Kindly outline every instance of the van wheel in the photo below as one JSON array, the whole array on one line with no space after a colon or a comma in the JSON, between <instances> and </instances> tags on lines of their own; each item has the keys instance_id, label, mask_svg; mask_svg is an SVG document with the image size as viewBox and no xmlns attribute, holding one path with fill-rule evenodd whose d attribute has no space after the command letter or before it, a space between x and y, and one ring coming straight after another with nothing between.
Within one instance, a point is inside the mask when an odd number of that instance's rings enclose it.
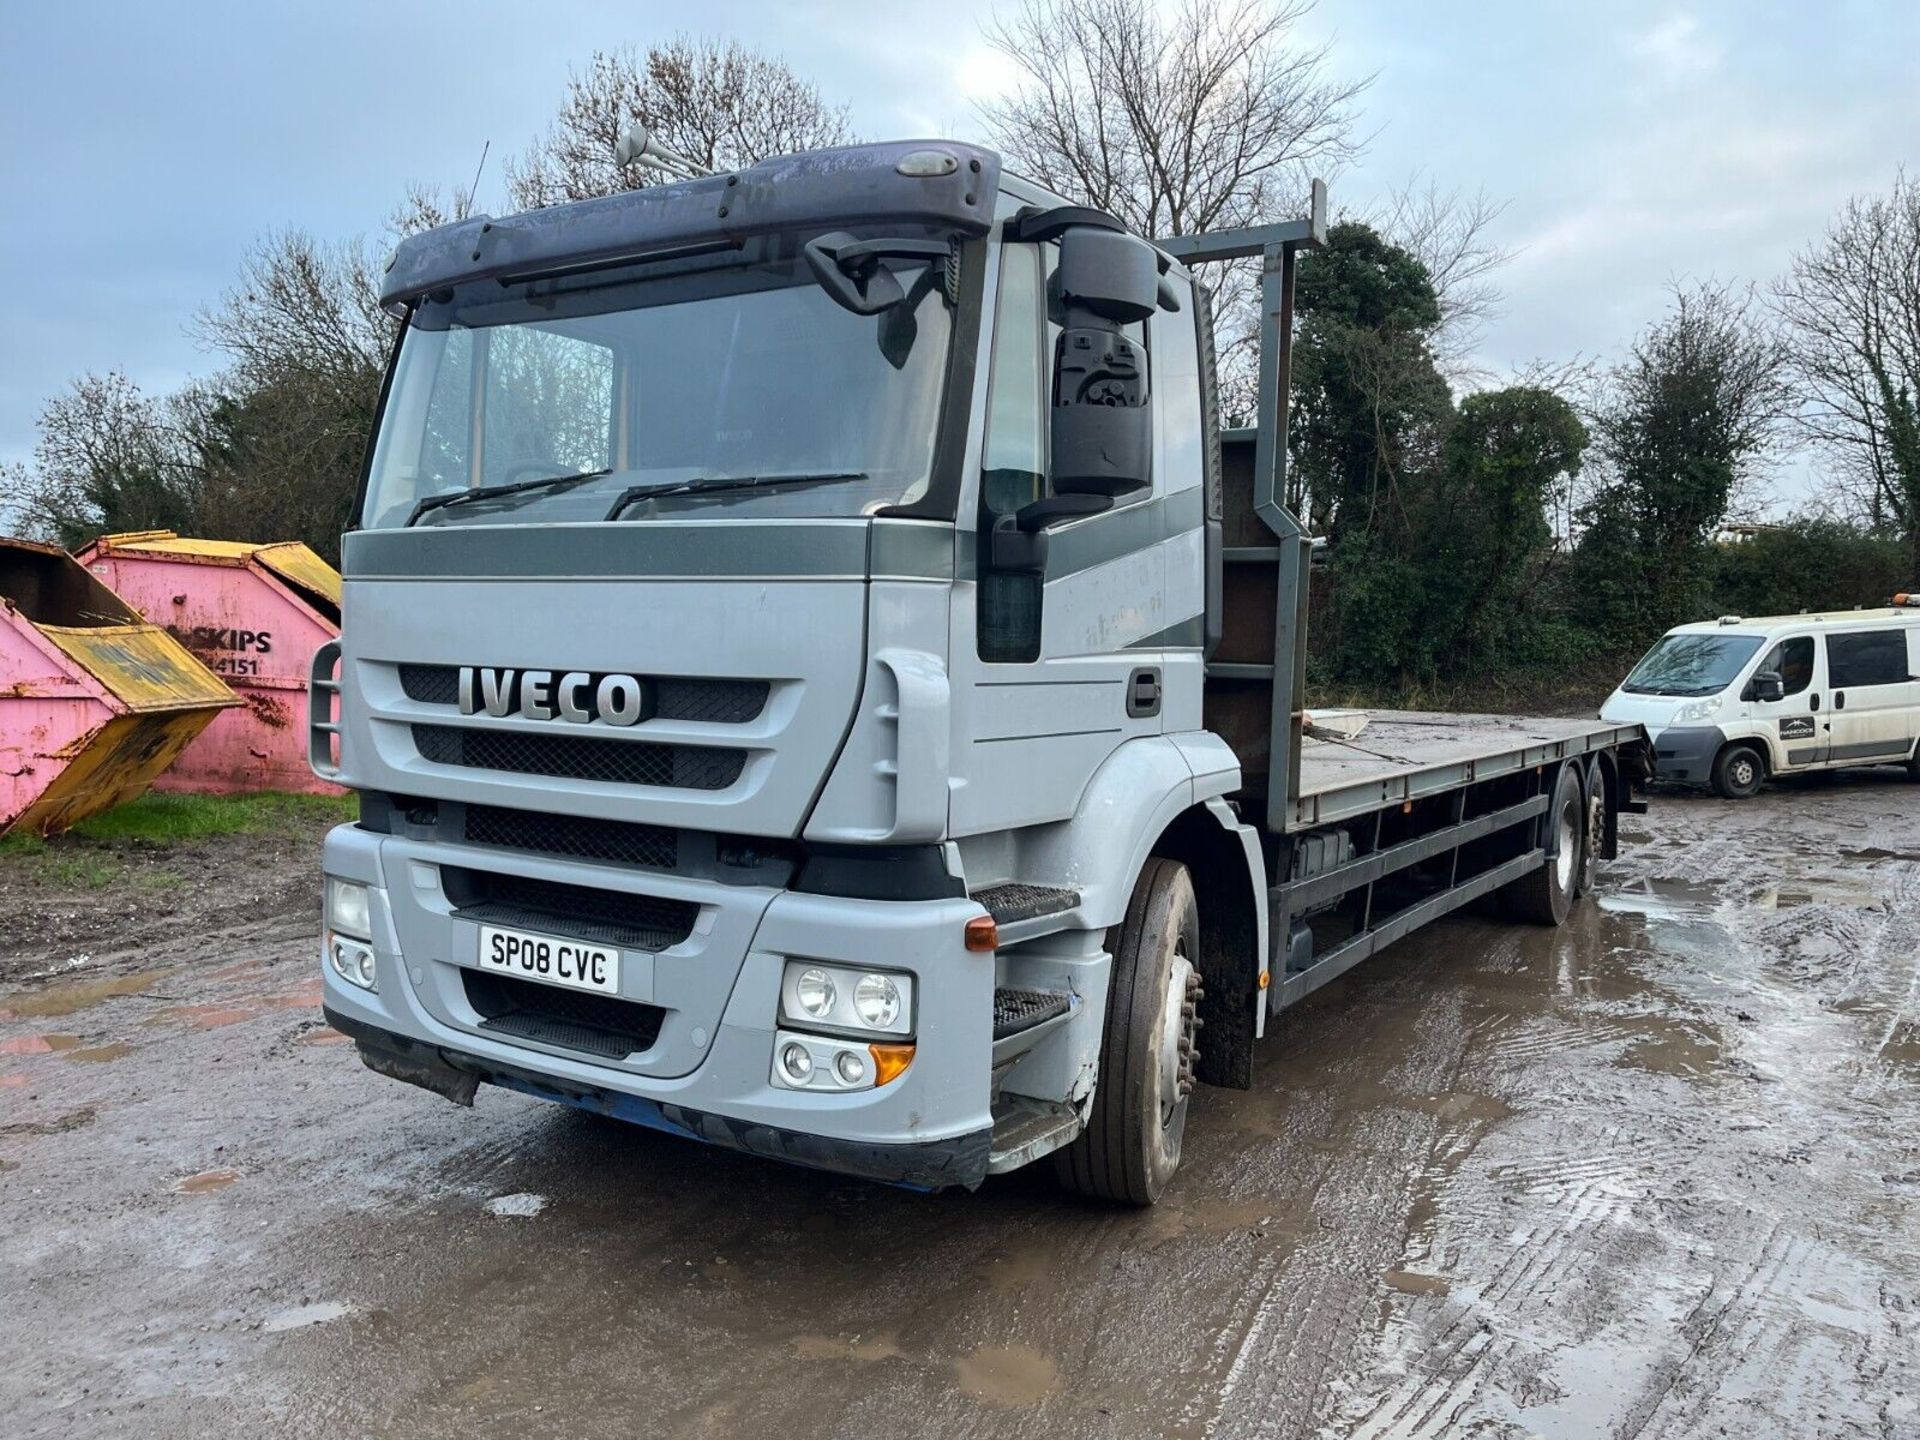
<instances>
[{"instance_id":1,"label":"van wheel","mask_svg":"<svg viewBox=\"0 0 1920 1440\"><path fill-rule=\"evenodd\" d=\"M1125 919L1107 938L1112 961L1097 1087L1083 1134L1055 1155L1056 1176L1067 1189L1092 1198L1131 1205L1150 1205L1159 1198L1179 1164L1190 1093L1194 1084L1201 978L1194 962L1200 954L1197 902L1186 866L1158 857L1149 859L1132 895Z\"/></svg>"},{"instance_id":2,"label":"van wheel","mask_svg":"<svg viewBox=\"0 0 1920 1440\"><path fill-rule=\"evenodd\" d=\"M1712 773L1712 786L1720 796L1730 799L1744 799L1756 794L1765 778L1764 762L1753 748L1742 744L1724 748L1715 761Z\"/></svg>"},{"instance_id":3,"label":"van wheel","mask_svg":"<svg viewBox=\"0 0 1920 1440\"><path fill-rule=\"evenodd\" d=\"M1554 851L1546 857L1545 864L1503 887L1502 894L1505 907L1514 918L1537 924L1557 926L1565 921L1576 897L1578 880L1584 864L1587 800L1578 765L1571 763L1562 766L1555 784L1552 801L1545 816Z\"/></svg>"}]
</instances>

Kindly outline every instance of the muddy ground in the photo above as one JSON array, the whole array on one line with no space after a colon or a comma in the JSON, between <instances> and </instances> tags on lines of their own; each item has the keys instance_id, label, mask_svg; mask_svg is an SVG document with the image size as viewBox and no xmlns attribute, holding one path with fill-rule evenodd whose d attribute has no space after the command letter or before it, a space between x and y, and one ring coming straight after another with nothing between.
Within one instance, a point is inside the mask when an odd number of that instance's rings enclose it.
<instances>
[{"instance_id":1,"label":"muddy ground","mask_svg":"<svg viewBox=\"0 0 1920 1440\"><path fill-rule=\"evenodd\" d=\"M1916 1436L1920 1417L1920 790L1890 771L1771 791L1755 802L1659 796L1599 896L1558 933L1454 919L1402 943L1272 1026L1251 1093L1201 1091L1173 1192L1152 1212L1103 1211L1061 1198L1042 1176L996 1179L978 1193L918 1196L754 1161L492 1090L470 1112L368 1073L317 1017L311 844L206 843L152 881L66 895L0 871L0 1423L8 1435L815 1435Z\"/></svg>"}]
</instances>

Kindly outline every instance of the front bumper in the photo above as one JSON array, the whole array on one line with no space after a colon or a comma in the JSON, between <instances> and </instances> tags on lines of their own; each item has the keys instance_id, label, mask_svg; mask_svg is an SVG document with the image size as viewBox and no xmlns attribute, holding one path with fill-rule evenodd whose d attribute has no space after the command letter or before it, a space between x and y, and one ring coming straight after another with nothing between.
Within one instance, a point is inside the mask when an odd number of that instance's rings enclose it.
<instances>
[{"instance_id":1,"label":"front bumper","mask_svg":"<svg viewBox=\"0 0 1920 1440\"><path fill-rule=\"evenodd\" d=\"M479 1083L488 1083L703 1142L790 1163L923 1190L962 1186L975 1189L986 1175L991 1146L991 1127L944 1139L911 1143L877 1143L848 1140L743 1121L614 1090L568 1082L550 1075L418 1041L361 1022L323 1006L328 1023L354 1040L364 1063L378 1073L421 1086L469 1106Z\"/></svg>"},{"instance_id":2,"label":"front bumper","mask_svg":"<svg viewBox=\"0 0 1920 1440\"><path fill-rule=\"evenodd\" d=\"M1652 741L1656 778L1663 781L1694 784L1710 784L1713 763L1726 742L1726 734L1718 727L1670 727L1652 734Z\"/></svg>"},{"instance_id":3,"label":"front bumper","mask_svg":"<svg viewBox=\"0 0 1920 1440\"><path fill-rule=\"evenodd\" d=\"M369 992L347 984L322 965L328 1019L357 1041L370 1067L469 1103L477 1083L497 1084L710 1142L807 1165L919 1187L979 1184L989 1147L994 958L964 950L964 925L980 908L964 898L892 902L761 891L752 923L737 924L741 890L713 883L714 918L670 967L662 951L649 1000L672 1012L660 1048L675 1032L699 1036L701 1051L663 1074L652 1051L616 1060L490 1031L457 1003L462 937L430 873L434 859L465 867L482 862L469 846L444 846L431 856L419 845L345 825L327 838L325 871L369 886L378 990ZM916 1054L905 1072L885 1086L846 1092L786 1089L772 1083L781 971L789 957L910 971L916 987ZM583 862L568 869L576 884L609 883L609 868ZM502 868L521 865L520 857L494 852L484 862Z\"/></svg>"}]
</instances>

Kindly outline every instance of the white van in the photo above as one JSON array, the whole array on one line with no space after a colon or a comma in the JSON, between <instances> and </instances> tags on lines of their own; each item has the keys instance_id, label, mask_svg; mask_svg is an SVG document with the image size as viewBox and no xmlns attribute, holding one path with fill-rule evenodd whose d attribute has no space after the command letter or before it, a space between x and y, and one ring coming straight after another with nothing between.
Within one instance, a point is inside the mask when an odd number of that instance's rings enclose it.
<instances>
[{"instance_id":1,"label":"white van","mask_svg":"<svg viewBox=\"0 0 1920 1440\"><path fill-rule=\"evenodd\" d=\"M1657 776L1665 780L1709 785L1728 799L1750 797L1769 775L1871 764L1902 764L1920 780L1920 597L1902 595L1893 608L1751 619L1735 617L1677 627L1656 643L1599 711L1604 721L1643 724L1653 740Z\"/></svg>"}]
</instances>

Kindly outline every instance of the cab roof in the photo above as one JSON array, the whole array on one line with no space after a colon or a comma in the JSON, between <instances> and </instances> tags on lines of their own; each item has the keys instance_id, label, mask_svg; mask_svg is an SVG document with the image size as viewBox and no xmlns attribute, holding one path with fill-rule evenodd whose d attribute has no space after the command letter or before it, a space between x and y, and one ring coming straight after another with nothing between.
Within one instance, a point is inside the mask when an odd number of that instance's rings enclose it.
<instances>
[{"instance_id":1,"label":"cab roof","mask_svg":"<svg viewBox=\"0 0 1920 1440\"><path fill-rule=\"evenodd\" d=\"M810 225L913 223L949 226L965 234L986 235L992 222L1002 174L999 155L981 147L946 140L905 140L778 156L736 171L660 184L501 218L480 214L406 238L393 253L382 282L380 304L396 315L419 297L460 282L489 277L509 284L689 246L736 243L756 234ZM940 151L956 162L946 174L902 173L901 163L909 154Z\"/></svg>"}]
</instances>

